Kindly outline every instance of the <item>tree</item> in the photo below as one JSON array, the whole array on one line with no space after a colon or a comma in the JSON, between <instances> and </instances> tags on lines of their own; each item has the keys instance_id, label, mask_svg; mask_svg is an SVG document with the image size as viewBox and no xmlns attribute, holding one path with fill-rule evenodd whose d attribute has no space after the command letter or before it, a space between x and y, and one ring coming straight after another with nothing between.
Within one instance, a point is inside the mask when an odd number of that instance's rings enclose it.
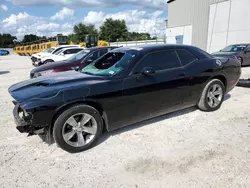
<instances>
[{"instance_id":1,"label":"tree","mask_svg":"<svg viewBox=\"0 0 250 188\"><path fill-rule=\"evenodd\" d=\"M79 42L78 38L76 34L71 34L69 35L68 36L68 41L75 43Z\"/></svg>"},{"instance_id":2,"label":"tree","mask_svg":"<svg viewBox=\"0 0 250 188\"><path fill-rule=\"evenodd\" d=\"M97 34L98 36L98 31L93 24L86 25L82 23L77 24L79 25L75 25L73 29L75 36L72 36L71 34L71 39L76 40L71 42L77 42L84 41L84 35L89 34Z\"/></svg>"},{"instance_id":3,"label":"tree","mask_svg":"<svg viewBox=\"0 0 250 188\"><path fill-rule=\"evenodd\" d=\"M100 28L100 34L99 38L103 40L109 41L110 42L123 41L127 40L128 36L128 31L126 23L124 20L114 20L111 18L107 19L106 19L102 26Z\"/></svg>"},{"instance_id":4,"label":"tree","mask_svg":"<svg viewBox=\"0 0 250 188\"><path fill-rule=\"evenodd\" d=\"M150 40L151 38L150 34L148 33L143 33L133 32L129 32L128 36L128 40L131 41L137 40L135 41L140 40Z\"/></svg>"},{"instance_id":5,"label":"tree","mask_svg":"<svg viewBox=\"0 0 250 188\"><path fill-rule=\"evenodd\" d=\"M41 38L39 36L32 34L28 34L30 35L25 35L23 41L21 42L25 43L32 42L39 40Z\"/></svg>"},{"instance_id":6,"label":"tree","mask_svg":"<svg viewBox=\"0 0 250 188\"><path fill-rule=\"evenodd\" d=\"M12 34L0 34L0 47L5 47L12 48L14 45L14 41L16 38L17 37L10 35Z\"/></svg>"}]
</instances>

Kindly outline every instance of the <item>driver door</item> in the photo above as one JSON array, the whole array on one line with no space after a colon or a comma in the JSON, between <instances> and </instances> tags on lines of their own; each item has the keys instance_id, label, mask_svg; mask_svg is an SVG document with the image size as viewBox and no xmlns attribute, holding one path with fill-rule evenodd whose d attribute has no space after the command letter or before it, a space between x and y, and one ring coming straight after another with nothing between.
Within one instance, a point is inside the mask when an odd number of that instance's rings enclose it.
<instances>
[{"instance_id":1,"label":"driver door","mask_svg":"<svg viewBox=\"0 0 250 188\"><path fill-rule=\"evenodd\" d=\"M184 98L188 96L187 88L188 86L188 82L185 78L185 74L180 62L175 51L176 50L170 50L166 51L161 51L152 53L145 56L136 66L132 72L128 77L124 79L123 84L123 99L125 109L121 115L123 118L120 120L122 121L126 119L126 122L117 122L117 124L130 124L161 115L173 111L178 110L182 104Z\"/></svg>"}]
</instances>

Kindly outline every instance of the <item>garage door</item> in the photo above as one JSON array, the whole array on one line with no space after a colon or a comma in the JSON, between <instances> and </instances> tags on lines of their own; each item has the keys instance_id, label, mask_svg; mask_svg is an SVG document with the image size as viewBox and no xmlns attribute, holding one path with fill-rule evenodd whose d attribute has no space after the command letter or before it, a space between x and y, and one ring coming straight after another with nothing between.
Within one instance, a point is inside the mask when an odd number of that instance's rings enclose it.
<instances>
[{"instance_id":1,"label":"garage door","mask_svg":"<svg viewBox=\"0 0 250 188\"><path fill-rule=\"evenodd\" d=\"M208 32L207 47L207 51L212 52L218 51L223 48L227 45L239 43L250 43L250 13L249 9L250 5L250 0L233 0L225 2L211 5L210 4L209 25Z\"/></svg>"}]
</instances>

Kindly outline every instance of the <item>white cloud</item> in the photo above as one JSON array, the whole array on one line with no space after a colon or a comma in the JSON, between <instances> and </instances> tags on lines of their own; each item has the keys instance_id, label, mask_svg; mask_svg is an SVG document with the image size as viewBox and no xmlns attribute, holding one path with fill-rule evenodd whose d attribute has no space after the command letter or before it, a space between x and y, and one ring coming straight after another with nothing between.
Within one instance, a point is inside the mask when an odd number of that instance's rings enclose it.
<instances>
[{"instance_id":1,"label":"white cloud","mask_svg":"<svg viewBox=\"0 0 250 188\"><path fill-rule=\"evenodd\" d=\"M129 31L140 32L145 32L149 33L153 36L157 35L159 37L163 37L165 32L165 20L161 16L163 13L163 11L156 11L152 13L149 13L145 11L133 10L129 10L125 11L111 14L107 14L103 12L97 12L91 11L86 15L88 16L84 17L83 23L88 24L95 24L98 28L107 18L118 19L122 19L126 21Z\"/></svg>"},{"instance_id":2,"label":"white cloud","mask_svg":"<svg viewBox=\"0 0 250 188\"><path fill-rule=\"evenodd\" d=\"M73 16L75 11L71 9L65 7L64 6L61 10L51 17L51 20L63 20Z\"/></svg>"},{"instance_id":3,"label":"white cloud","mask_svg":"<svg viewBox=\"0 0 250 188\"><path fill-rule=\"evenodd\" d=\"M116 7L122 5L132 5L143 8L157 9L166 10L167 8L167 0L118 0L70 0L7 0L10 2L17 5L40 5L44 4L46 5L51 4L72 6L91 7L95 6L110 7Z\"/></svg>"},{"instance_id":4,"label":"white cloud","mask_svg":"<svg viewBox=\"0 0 250 188\"><path fill-rule=\"evenodd\" d=\"M0 6L0 10L4 11L8 11L8 7L6 5L2 4Z\"/></svg>"},{"instance_id":5,"label":"white cloud","mask_svg":"<svg viewBox=\"0 0 250 188\"><path fill-rule=\"evenodd\" d=\"M69 34L73 32L73 27L76 23L71 20L69 24L69 22L55 21L48 18L43 17L39 17L31 15L26 12L22 12L17 14L12 14L0 22L2 27L0 33L10 33L16 36L20 40L26 34L36 34L40 36L53 36L59 33L65 34ZM165 30L165 22L163 18L163 11L154 11L152 12L136 10L128 10L120 12L110 14L110 13L90 11L83 19L83 24L94 24L98 29L104 21L108 18L119 19L123 19L126 21L129 31L141 32L145 32L149 33L153 36L156 35L161 38L164 36Z\"/></svg>"},{"instance_id":6,"label":"white cloud","mask_svg":"<svg viewBox=\"0 0 250 188\"><path fill-rule=\"evenodd\" d=\"M4 29L5 28L10 28L18 26L22 24L24 24L32 22L37 19L39 20L39 17L32 16L25 12L17 14L12 14L7 18L2 21Z\"/></svg>"},{"instance_id":7,"label":"white cloud","mask_svg":"<svg viewBox=\"0 0 250 188\"><path fill-rule=\"evenodd\" d=\"M12 33L10 34L17 36L18 40L22 40L23 36L27 34L36 34L39 36L53 36L59 33L66 34L72 33L72 29L73 27L74 26L69 23L60 24L58 23L49 22L49 20L42 17L38 17L27 14L29 13L24 12L22 13L16 14L12 14L1 22L0 23L3 27L0 32L3 33Z\"/></svg>"}]
</instances>

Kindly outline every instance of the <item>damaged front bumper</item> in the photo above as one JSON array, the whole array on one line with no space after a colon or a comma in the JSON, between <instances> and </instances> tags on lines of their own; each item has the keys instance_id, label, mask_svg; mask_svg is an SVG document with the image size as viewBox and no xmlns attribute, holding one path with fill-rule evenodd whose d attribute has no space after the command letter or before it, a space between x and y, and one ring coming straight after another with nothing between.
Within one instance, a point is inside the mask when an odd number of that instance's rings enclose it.
<instances>
[{"instance_id":1,"label":"damaged front bumper","mask_svg":"<svg viewBox=\"0 0 250 188\"><path fill-rule=\"evenodd\" d=\"M13 112L15 124L17 125L16 127L19 132L22 133L28 133L30 137L30 135L33 135L41 134L45 133L45 128L37 127L35 127L32 123L33 115L31 113L27 113L19 104L14 101L13 102L15 106Z\"/></svg>"}]
</instances>

